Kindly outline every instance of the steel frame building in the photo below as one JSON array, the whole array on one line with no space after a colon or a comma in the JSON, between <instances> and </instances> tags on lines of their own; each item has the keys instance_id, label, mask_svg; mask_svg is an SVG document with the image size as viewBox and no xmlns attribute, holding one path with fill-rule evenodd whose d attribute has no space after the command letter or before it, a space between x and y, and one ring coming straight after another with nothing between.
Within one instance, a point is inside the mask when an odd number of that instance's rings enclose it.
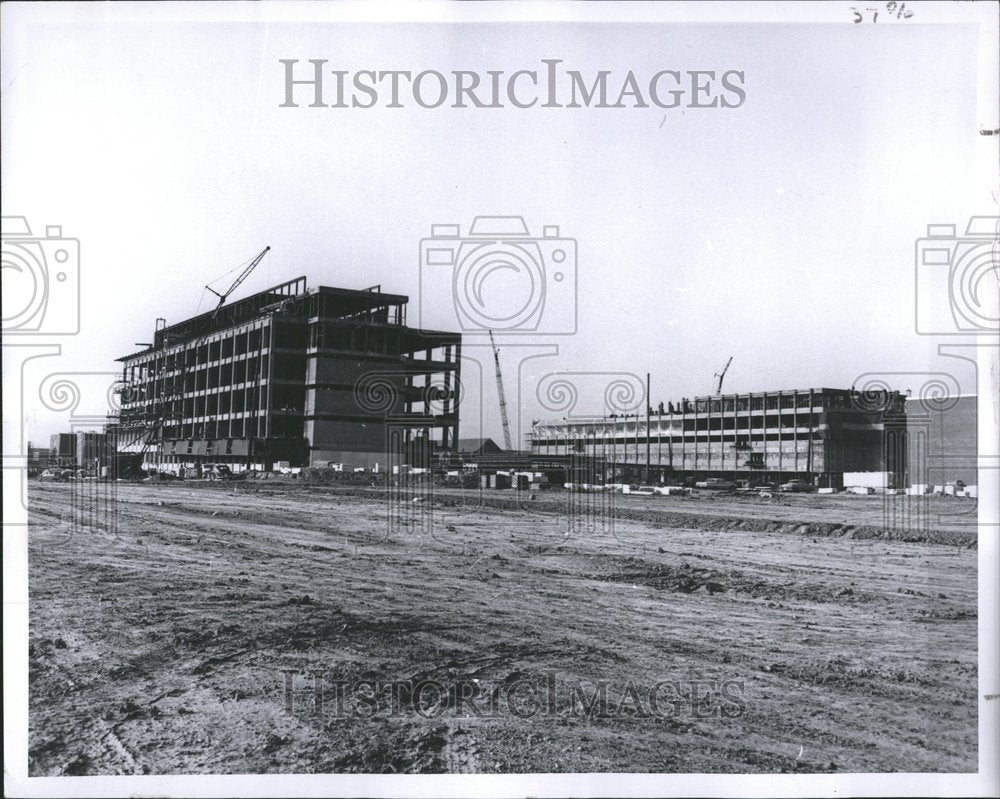
<instances>
[{"instance_id":1,"label":"steel frame building","mask_svg":"<svg viewBox=\"0 0 1000 799\"><path fill-rule=\"evenodd\" d=\"M140 454L146 467L172 469L212 462L267 469L284 460L293 466L338 463L368 467L391 460L416 463L438 451L455 450L459 429L458 400L461 348L461 334L416 329L405 326L406 296L382 292L379 286L364 290L322 287L307 290L304 276L172 326L158 318L152 346L122 358L121 403L117 417L110 420L118 452Z\"/></svg>"},{"instance_id":2,"label":"steel frame building","mask_svg":"<svg viewBox=\"0 0 1000 799\"><path fill-rule=\"evenodd\" d=\"M889 471L902 477L906 462L905 397L894 391L859 394L851 390L823 388L698 397L643 414L615 414L535 422L529 434L530 451L540 454L577 453L602 457L625 477L647 477L652 480L698 475L758 479L805 478L824 486L841 487L844 472Z\"/></svg>"}]
</instances>

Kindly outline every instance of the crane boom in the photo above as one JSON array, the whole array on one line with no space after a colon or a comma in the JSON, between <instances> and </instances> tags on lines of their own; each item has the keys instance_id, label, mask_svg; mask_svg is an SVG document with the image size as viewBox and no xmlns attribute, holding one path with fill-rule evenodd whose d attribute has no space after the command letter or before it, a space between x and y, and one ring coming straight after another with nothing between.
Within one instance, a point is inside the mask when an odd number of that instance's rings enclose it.
<instances>
[{"instance_id":1,"label":"crane boom","mask_svg":"<svg viewBox=\"0 0 1000 799\"><path fill-rule=\"evenodd\" d=\"M721 372L714 375L718 379L717 381L715 393L717 395L721 395L722 391L723 380L734 356L730 356Z\"/></svg>"},{"instance_id":2,"label":"crane boom","mask_svg":"<svg viewBox=\"0 0 1000 799\"><path fill-rule=\"evenodd\" d=\"M490 340L494 355L498 395L505 449L509 450L513 450L507 407L499 358L499 351L495 344L492 331L489 331Z\"/></svg>"},{"instance_id":3,"label":"crane boom","mask_svg":"<svg viewBox=\"0 0 1000 799\"><path fill-rule=\"evenodd\" d=\"M215 319L220 309L230 294L238 288L259 264L270 249L269 245L256 256L244 270L240 274L229 288L225 292L221 293L216 291L209 286L204 287L219 298L217 305L212 314L212 318Z\"/></svg>"}]
</instances>

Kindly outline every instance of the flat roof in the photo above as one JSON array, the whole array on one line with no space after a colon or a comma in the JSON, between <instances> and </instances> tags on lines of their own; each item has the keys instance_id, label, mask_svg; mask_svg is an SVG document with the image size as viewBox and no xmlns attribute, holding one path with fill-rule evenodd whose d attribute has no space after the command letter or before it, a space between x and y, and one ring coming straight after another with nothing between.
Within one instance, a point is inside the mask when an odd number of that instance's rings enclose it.
<instances>
[{"instance_id":1,"label":"flat roof","mask_svg":"<svg viewBox=\"0 0 1000 799\"><path fill-rule=\"evenodd\" d=\"M244 298L172 324L155 331L153 345L115 359L117 363L129 361L171 345L241 325L263 316L283 302L317 296L332 299L335 307L329 311L332 315L346 317L387 306L408 304L408 295L382 292L379 285L364 289L351 289L338 287L322 286L306 289L306 276L300 276Z\"/></svg>"},{"instance_id":2,"label":"flat roof","mask_svg":"<svg viewBox=\"0 0 1000 799\"><path fill-rule=\"evenodd\" d=\"M661 415L655 411L650 415L651 419L662 416L682 416L681 405L685 400L689 403L744 398L757 398L794 395L807 395L811 392L815 395L842 396L863 393L855 389L825 388L785 389L769 391L724 394L718 395L703 395L670 402L676 407L673 413L667 410ZM636 412L598 415L574 415L568 418L556 418L539 420L532 427L540 427L562 425L603 423L612 423L622 420L626 421L638 417L641 422L647 416L643 410L634 411ZM902 393L890 389L888 393Z\"/></svg>"}]
</instances>

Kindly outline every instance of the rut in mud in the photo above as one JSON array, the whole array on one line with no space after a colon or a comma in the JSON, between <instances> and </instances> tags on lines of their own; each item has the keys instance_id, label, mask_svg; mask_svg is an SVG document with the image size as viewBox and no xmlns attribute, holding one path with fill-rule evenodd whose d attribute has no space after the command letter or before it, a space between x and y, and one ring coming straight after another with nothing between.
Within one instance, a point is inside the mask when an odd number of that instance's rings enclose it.
<instances>
[{"instance_id":1,"label":"rut in mud","mask_svg":"<svg viewBox=\"0 0 1000 799\"><path fill-rule=\"evenodd\" d=\"M679 771L737 772L970 771L977 767L976 551L959 525L919 542L849 535L860 528L876 529L879 506L798 499L776 510L714 499L684 503L685 526L665 522L675 510L635 505L645 521L616 516L612 525L566 527L558 498L543 498L543 507L484 507L467 497L437 496L389 526L384 497L303 486L118 485L114 519L89 512L65 485L31 485L29 766L32 775L117 773ZM364 687L338 704L337 686ZM388 688L377 701L363 694L372 686ZM603 685L608 701L595 711L594 698ZM840 535L817 532L819 523L841 528Z\"/></svg>"}]
</instances>

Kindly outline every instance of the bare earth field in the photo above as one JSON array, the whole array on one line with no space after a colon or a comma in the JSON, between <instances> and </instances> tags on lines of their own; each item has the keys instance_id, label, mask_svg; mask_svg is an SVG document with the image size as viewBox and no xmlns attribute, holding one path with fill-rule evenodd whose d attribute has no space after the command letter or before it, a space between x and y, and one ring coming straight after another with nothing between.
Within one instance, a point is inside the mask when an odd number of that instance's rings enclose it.
<instances>
[{"instance_id":1,"label":"bare earth field","mask_svg":"<svg viewBox=\"0 0 1000 799\"><path fill-rule=\"evenodd\" d=\"M976 771L977 757L976 530L953 511L961 500L934 498L934 529L918 535L880 533L881 498L796 495L771 504L740 497L616 498L611 509L593 497L558 493L518 502L511 492L436 491L433 498L396 497L391 507L381 491L259 480L245 483L81 484L33 483L30 488L30 774L39 775L300 772L785 772ZM109 512L99 500L108 491L117 492Z\"/></svg>"}]
</instances>

